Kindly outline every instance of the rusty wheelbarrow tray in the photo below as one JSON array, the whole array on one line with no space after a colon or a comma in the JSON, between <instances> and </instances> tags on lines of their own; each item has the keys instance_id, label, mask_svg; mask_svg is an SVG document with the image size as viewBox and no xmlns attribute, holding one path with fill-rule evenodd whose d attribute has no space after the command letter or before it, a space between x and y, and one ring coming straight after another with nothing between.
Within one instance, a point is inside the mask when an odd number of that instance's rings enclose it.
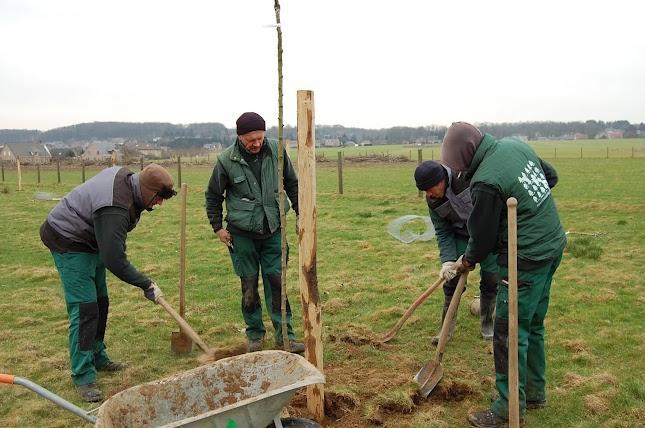
<instances>
[{"instance_id":1,"label":"rusty wheelbarrow tray","mask_svg":"<svg viewBox=\"0 0 645 428\"><path fill-rule=\"evenodd\" d=\"M279 414L298 389L307 385L325 383L324 375L301 356L277 350L251 353L224 359L166 378L133 387L116 394L103 403L99 409L95 426L102 428L133 427L210 427L214 428L247 427L265 427L273 421L279 426Z\"/></svg>"}]
</instances>

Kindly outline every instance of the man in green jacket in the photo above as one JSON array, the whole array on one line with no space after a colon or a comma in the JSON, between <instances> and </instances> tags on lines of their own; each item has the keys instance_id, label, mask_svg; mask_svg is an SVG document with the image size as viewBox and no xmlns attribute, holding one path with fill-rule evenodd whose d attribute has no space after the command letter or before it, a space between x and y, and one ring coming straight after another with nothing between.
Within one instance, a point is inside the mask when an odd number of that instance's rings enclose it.
<instances>
[{"instance_id":1,"label":"man in green jacket","mask_svg":"<svg viewBox=\"0 0 645 428\"><path fill-rule=\"evenodd\" d=\"M61 279L69 320L69 350L72 379L81 398L89 402L102 401L102 394L96 384L97 371L117 371L125 369L126 365L109 359L104 341L108 314L109 301L106 280L106 268L122 281L142 289L145 297L155 303L162 294L158 286L149 278L140 272L129 262L125 251L127 234L136 226L143 210L151 211L154 206L175 195L172 177L162 166L151 164L136 174L123 167L107 168L63 197L50 213L40 229L41 240L50 250Z\"/></svg>"},{"instance_id":2,"label":"man in green jacket","mask_svg":"<svg viewBox=\"0 0 645 428\"><path fill-rule=\"evenodd\" d=\"M507 287L508 263L507 198L517 198L518 306L518 345L520 417L523 424L526 409L539 408L546 406L545 352L544 347L544 319L547 312L553 276L561 261L566 239L550 189L557 180L547 169L530 146L516 139L497 139L464 122L456 122L449 127L443 141L441 161L454 171L466 172L471 181L472 212L468 220L469 242L464 254L453 264L456 271L470 270L494 249L498 254L499 275L502 279L497 296L493 343L497 390L499 395L488 410L474 412L467 416L471 425L479 427L502 427L508 424L508 291Z\"/></svg>"},{"instance_id":3,"label":"man in green jacket","mask_svg":"<svg viewBox=\"0 0 645 428\"><path fill-rule=\"evenodd\" d=\"M442 266L440 276L446 280L443 287L444 293L444 303L441 320L442 324L458 283L458 274L451 266L464 251L467 245L469 236L466 222L473 208L470 195L469 180L465 179L464 174L454 174L450 168L431 160L422 162L416 169L414 175L417 188L426 193L426 200L436 234ZM480 326L482 337L487 340L493 340L493 315L498 282L496 256L490 253L481 263L480 276ZM448 341L452 337L456 324L456 314L449 324L449 332ZM432 338L432 342L435 346L440 339L438 335Z\"/></svg>"},{"instance_id":4,"label":"man in green jacket","mask_svg":"<svg viewBox=\"0 0 645 428\"><path fill-rule=\"evenodd\" d=\"M205 193L207 215L215 233L221 242L228 247L234 270L240 278L242 293L242 312L246 325L249 352L262 351L265 332L258 288L260 268L262 274L265 303L274 327L274 336L277 349L282 349L281 282L281 244L280 215L278 201L278 146L276 141L267 139L265 135L266 128L264 119L258 113L246 112L236 120L237 140L219 155ZM285 192L298 215L298 179L285 149L283 175ZM292 313L287 299L287 323L290 351L298 353L304 352L304 345L296 341L292 326ZM226 216L227 228L223 227L223 201L226 205ZM284 200L285 212L289 209L289 202Z\"/></svg>"}]
</instances>

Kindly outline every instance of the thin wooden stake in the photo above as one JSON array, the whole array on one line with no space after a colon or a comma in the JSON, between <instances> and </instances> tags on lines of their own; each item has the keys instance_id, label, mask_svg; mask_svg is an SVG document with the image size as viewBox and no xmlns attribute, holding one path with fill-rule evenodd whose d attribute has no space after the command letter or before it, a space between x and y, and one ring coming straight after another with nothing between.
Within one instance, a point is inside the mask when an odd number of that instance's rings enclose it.
<instances>
[{"instance_id":1,"label":"thin wooden stake","mask_svg":"<svg viewBox=\"0 0 645 428\"><path fill-rule=\"evenodd\" d=\"M4 160L0 160L1 169L2 173L2 182L5 182L5 173L4 164Z\"/></svg>"},{"instance_id":2,"label":"thin wooden stake","mask_svg":"<svg viewBox=\"0 0 645 428\"><path fill-rule=\"evenodd\" d=\"M300 218L298 228L299 262L299 285L303 310L305 354L306 359L323 373L323 352L321 306L317 278L317 238L316 223L317 219L316 196L315 124L314 117L314 100L313 91L300 89L297 93L297 129L298 151L299 202ZM322 422L324 418L324 389L322 384L307 386L307 408L318 422Z\"/></svg>"},{"instance_id":3,"label":"thin wooden stake","mask_svg":"<svg viewBox=\"0 0 645 428\"><path fill-rule=\"evenodd\" d=\"M81 161L82 170L81 179L82 177L82 182L83 184L86 180L85 169L85 165L84 160Z\"/></svg>"},{"instance_id":4,"label":"thin wooden stake","mask_svg":"<svg viewBox=\"0 0 645 428\"><path fill-rule=\"evenodd\" d=\"M179 313L181 317L185 319L185 288L186 266L186 218L187 196L187 184L183 183L181 186L181 197L180 230L180 259L179 292Z\"/></svg>"},{"instance_id":5,"label":"thin wooden stake","mask_svg":"<svg viewBox=\"0 0 645 428\"><path fill-rule=\"evenodd\" d=\"M60 160L57 160L57 181L59 185L61 182L60 164Z\"/></svg>"},{"instance_id":6,"label":"thin wooden stake","mask_svg":"<svg viewBox=\"0 0 645 428\"><path fill-rule=\"evenodd\" d=\"M140 161L140 170L143 170L144 166L144 160L143 156L141 156Z\"/></svg>"},{"instance_id":7,"label":"thin wooden stake","mask_svg":"<svg viewBox=\"0 0 645 428\"><path fill-rule=\"evenodd\" d=\"M36 164L37 172L37 184L40 185L41 181L41 177L40 164Z\"/></svg>"}]
</instances>

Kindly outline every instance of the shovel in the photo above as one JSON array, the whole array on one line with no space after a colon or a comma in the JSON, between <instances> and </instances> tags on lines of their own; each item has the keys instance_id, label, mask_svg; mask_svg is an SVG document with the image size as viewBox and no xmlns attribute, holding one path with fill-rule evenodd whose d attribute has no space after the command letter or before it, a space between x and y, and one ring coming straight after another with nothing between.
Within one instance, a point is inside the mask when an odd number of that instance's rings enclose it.
<instances>
[{"instance_id":1,"label":"shovel","mask_svg":"<svg viewBox=\"0 0 645 428\"><path fill-rule=\"evenodd\" d=\"M393 328L381 336L378 340L381 343L385 343L392 339L400 329L405 322L412 314L420 304L424 302L436 289L442 286L445 281L443 278L439 278L439 279L420 295L417 299L406 311Z\"/></svg>"},{"instance_id":2,"label":"shovel","mask_svg":"<svg viewBox=\"0 0 645 428\"><path fill-rule=\"evenodd\" d=\"M211 353L210 349L203 341L199 336L181 316L167 303L163 297L157 297L156 302L164 308L176 321L179 325L181 330L190 337L191 340L199 346L203 352L207 354Z\"/></svg>"},{"instance_id":3,"label":"shovel","mask_svg":"<svg viewBox=\"0 0 645 428\"><path fill-rule=\"evenodd\" d=\"M468 271L464 271L461 275L456 289L450 304L443 323L437 348L437 354L434 360L429 361L425 366L421 368L414 378L414 380L419 386L419 390L422 397L426 399L441 379L443 374L443 369L441 364L447 342L450 322L456 315L458 306L467 281Z\"/></svg>"}]
</instances>

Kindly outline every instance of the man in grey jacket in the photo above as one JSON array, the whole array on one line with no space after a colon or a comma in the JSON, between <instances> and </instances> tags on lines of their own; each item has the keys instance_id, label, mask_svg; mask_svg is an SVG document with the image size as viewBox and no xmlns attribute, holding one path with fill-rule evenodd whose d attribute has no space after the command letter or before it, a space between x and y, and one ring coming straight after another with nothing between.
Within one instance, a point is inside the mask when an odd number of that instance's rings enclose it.
<instances>
[{"instance_id":1,"label":"man in grey jacket","mask_svg":"<svg viewBox=\"0 0 645 428\"><path fill-rule=\"evenodd\" d=\"M436 233L442 267L440 274L446 281L443 288L445 297L441 320L443 324L446 313L457 286L458 278L457 271L451 268L453 263L464 251L468 243L469 235L467 227L467 221L473 208L470 196L469 182L462 175L454 174L451 169L435 161L425 161L416 168L414 176L417 188L426 193L426 200ZM481 264L480 279L480 324L482 337L487 340L493 340L493 317L498 280L496 258L492 253ZM456 324L456 315L449 323L449 341L453 334ZM436 335L431 342L436 345L440 339Z\"/></svg>"},{"instance_id":2,"label":"man in grey jacket","mask_svg":"<svg viewBox=\"0 0 645 428\"><path fill-rule=\"evenodd\" d=\"M72 190L54 207L40 229L41 240L50 250L61 279L69 320L69 350L72 379L81 398L89 402L102 401L102 395L96 384L97 371L117 371L125 369L127 365L109 360L104 342L109 303L106 281L106 268L123 281L142 289L145 297L155 303L162 294L158 286L149 278L140 272L129 262L125 251L127 234L136 226L143 210L150 210L176 194L170 174L161 166L151 163L139 173L135 174L122 167L107 168L91 179Z\"/></svg>"}]
</instances>

